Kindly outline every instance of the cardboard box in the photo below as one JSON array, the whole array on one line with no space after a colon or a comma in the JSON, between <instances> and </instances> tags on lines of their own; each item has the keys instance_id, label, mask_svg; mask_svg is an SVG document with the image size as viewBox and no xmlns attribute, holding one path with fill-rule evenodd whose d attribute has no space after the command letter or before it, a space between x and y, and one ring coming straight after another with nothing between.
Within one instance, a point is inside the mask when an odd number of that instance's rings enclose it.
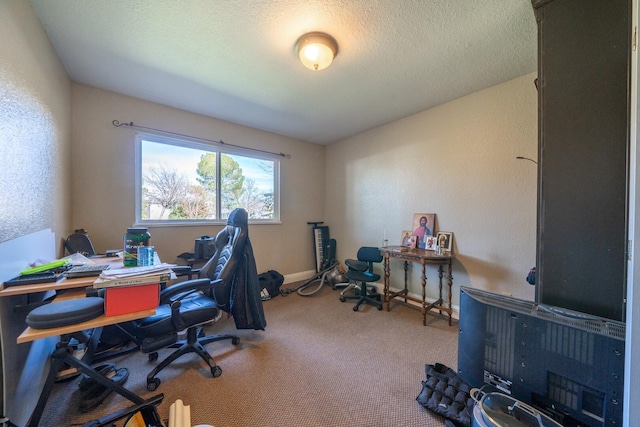
<instances>
[{"instance_id":1,"label":"cardboard box","mask_svg":"<svg viewBox=\"0 0 640 427\"><path fill-rule=\"evenodd\" d=\"M113 287L105 289L105 316L113 316L151 309L159 306L159 300L160 284L146 284L144 285Z\"/></svg>"}]
</instances>

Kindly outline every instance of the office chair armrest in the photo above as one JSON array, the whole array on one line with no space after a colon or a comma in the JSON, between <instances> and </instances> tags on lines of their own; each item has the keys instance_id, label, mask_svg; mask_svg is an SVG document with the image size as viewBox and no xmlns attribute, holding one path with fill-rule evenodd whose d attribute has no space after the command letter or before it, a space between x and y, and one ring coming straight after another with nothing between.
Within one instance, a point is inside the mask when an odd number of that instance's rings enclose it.
<instances>
[{"instance_id":1,"label":"office chair armrest","mask_svg":"<svg viewBox=\"0 0 640 427\"><path fill-rule=\"evenodd\" d=\"M186 329L186 323L183 319L180 313L181 301L177 300L170 303L171 313L171 321L176 331L181 331Z\"/></svg>"},{"instance_id":2,"label":"office chair armrest","mask_svg":"<svg viewBox=\"0 0 640 427\"><path fill-rule=\"evenodd\" d=\"M167 304L174 300L183 298L187 295L179 295L182 294L190 294L194 292L208 290L222 280L216 280L212 281L206 278L201 279L195 279L177 283L162 290L160 294L160 304ZM173 298L177 295L181 296L178 298Z\"/></svg>"},{"instance_id":3,"label":"office chair armrest","mask_svg":"<svg viewBox=\"0 0 640 427\"><path fill-rule=\"evenodd\" d=\"M209 289L222 281L219 279L212 281L208 279L197 279L183 282L170 286L162 291L160 297L160 304L169 304L171 311L171 321L175 329L179 331L183 330L187 327L187 323L184 320L180 311L182 303L181 301L195 293Z\"/></svg>"}]
</instances>

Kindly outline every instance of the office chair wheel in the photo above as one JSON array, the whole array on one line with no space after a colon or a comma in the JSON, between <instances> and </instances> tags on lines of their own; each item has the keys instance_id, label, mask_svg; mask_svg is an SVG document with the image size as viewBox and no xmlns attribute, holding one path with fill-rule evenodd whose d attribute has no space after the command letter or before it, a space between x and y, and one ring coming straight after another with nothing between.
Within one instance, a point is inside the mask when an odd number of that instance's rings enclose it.
<instances>
[{"instance_id":1,"label":"office chair wheel","mask_svg":"<svg viewBox=\"0 0 640 427\"><path fill-rule=\"evenodd\" d=\"M347 299L343 296L340 296L339 298L341 302L345 302L346 300Z\"/></svg>"},{"instance_id":2,"label":"office chair wheel","mask_svg":"<svg viewBox=\"0 0 640 427\"><path fill-rule=\"evenodd\" d=\"M156 390L160 385L161 384L161 380L158 378L154 378L153 380L147 381L147 390L151 392Z\"/></svg>"},{"instance_id":3,"label":"office chair wheel","mask_svg":"<svg viewBox=\"0 0 640 427\"><path fill-rule=\"evenodd\" d=\"M222 373L222 370L218 365L211 367L211 373L213 377L214 378L215 378L219 377Z\"/></svg>"},{"instance_id":4,"label":"office chair wheel","mask_svg":"<svg viewBox=\"0 0 640 427\"><path fill-rule=\"evenodd\" d=\"M240 342L240 338L238 337L233 337L231 342L234 346L239 344Z\"/></svg>"},{"instance_id":5,"label":"office chair wheel","mask_svg":"<svg viewBox=\"0 0 640 427\"><path fill-rule=\"evenodd\" d=\"M359 309L358 305L356 305L353 307L353 311L356 311L356 313Z\"/></svg>"},{"instance_id":6,"label":"office chair wheel","mask_svg":"<svg viewBox=\"0 0 640 427\"><path fill-rule=\"evenodd\" d=\"M158 359L158 352L151 352L153 353L149 353L148 358L149 361L152 362Z\"/></svg>"}]
</instances>

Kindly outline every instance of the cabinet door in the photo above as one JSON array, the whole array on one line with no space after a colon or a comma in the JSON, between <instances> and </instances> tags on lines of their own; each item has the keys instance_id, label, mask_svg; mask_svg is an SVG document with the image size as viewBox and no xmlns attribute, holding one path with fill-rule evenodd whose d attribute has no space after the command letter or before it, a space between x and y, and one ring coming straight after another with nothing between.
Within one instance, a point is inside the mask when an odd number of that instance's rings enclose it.
<instances>
[{"instance_id":1,"label":"cabinet door","mask_svg":"<svg viewBox=\"0 0 640 427\"><path fill-rule=\"evenodd\" d=\"M626 267L629 102L630 70L630 21L631 5L629 0L534 0L539 33L539 155L537 301L617 320L624 320Z\"/></svg>"}]
</instances>

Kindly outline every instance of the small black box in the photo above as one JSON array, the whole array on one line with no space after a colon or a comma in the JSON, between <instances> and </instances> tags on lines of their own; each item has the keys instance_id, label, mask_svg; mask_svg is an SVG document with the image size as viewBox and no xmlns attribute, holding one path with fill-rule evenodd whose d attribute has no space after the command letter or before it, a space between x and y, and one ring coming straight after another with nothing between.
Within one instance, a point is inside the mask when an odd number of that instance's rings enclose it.
<instances>
[{"instance_id":1,"label":"small black box","mask_svg":"<svg viewBox=\"0 0 640 427\"><path fill-rule=\"evenodd\" d=\"M197 259L209 259L215 252L215 237L211 237L204 235L199 238L195 240L195 244L194 257Z\"/></svg>"}]
</instances>

